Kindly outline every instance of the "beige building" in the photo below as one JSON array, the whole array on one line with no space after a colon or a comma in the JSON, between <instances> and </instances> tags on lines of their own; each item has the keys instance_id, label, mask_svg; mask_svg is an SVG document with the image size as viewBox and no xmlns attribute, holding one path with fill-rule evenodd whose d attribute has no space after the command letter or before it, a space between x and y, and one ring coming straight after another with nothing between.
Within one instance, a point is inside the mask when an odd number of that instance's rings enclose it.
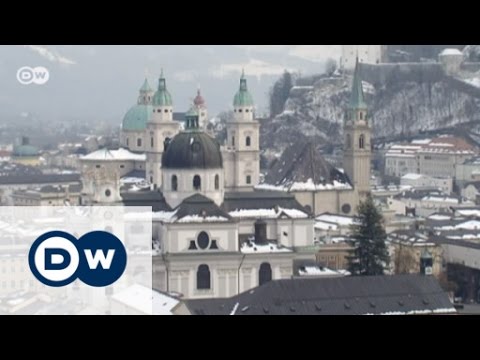
<instances>
[{"instance_id":1,"label":"beige building","mask_svg":"<svg viewBox=\"0 0 480 360\"><path fill-rule=\"evenodd\" d=\"M81 185L71 185L69 186L44 186L44 187L27 190L20 190L14 191L11 195L14 206L61 206L70 205L72 206L81 205Z\"/></svg>"},{"instance_id":2,"label":"beige building","mask_svg":"<svg viewBox=\"0 0 480 360\"><path fill-rule=\"evenodd\" d=\"M399 231L389 234L388 239L390 245L389 249L391 261L391 266L394 274L417 274L422 272L422 259L426 262L428 258L431 259L431 266L425 270L427 275L433 275L437 277L443 272L443 253L442 246L430 241L426 235L409 230L406 231Z\"/></svg>"},{"instance_id":3,"label":"beige building","mask_svg":"<svg viewBox=\"0 0 480 360\"><path fill-rule=\"evenodd\" d=\"M456 176L455 181L458 186L462 187L466 184L471 182L480 181L480 157L473 157L460 164L458 164L456 168Z\"/></svg>"},{"instance_id":4,"label":"beige building","mask_svg":"<svg viewBox=\"0 0 480 360\"><path fill-rule=\"evenodd\" d=\"M390 176L401 177L407 174L421 174L436 178L454 178L457 173L457 167L477 154L477 149L463 139L455 136L441 136L433 139L415 140L408 144L400 144L392 145L385 155L385 174Z\"/></svg>"},{"instance_id":5,"label":"beige building","mask_svg":"<svg viewBox=\"0 0 480 360\"><path fill-rule=\"evenodd\" d=\"M145 155L133 153L125 149L121 148L116 150L102 149L81 158L83 191L84 203L103 203L101 204L120 202L121 200L120 194L121 180L124 177L128 177L130 173L137 171L145 173Z\"/></svg>"},{"instance_id":6,"label":"beige building","mask_svg":"<svg viewBox=\"0 0 480 360\"><path fill-rule=\"evenodd\" d=\"M424 187L433 188L437 188L444 192L448 194L452 193L453 189L453 179L449 177L445 178L441 178L433 177L426 175L413 173L409 173L401 177L400 185L405 187L420 188Z\"/></svg>"}]
</instances>

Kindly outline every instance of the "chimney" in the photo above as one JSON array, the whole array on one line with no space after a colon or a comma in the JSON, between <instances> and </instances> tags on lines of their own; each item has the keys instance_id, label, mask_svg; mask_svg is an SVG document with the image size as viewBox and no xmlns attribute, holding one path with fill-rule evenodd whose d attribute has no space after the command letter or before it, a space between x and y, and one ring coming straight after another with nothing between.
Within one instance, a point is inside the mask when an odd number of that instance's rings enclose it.
<instances>
[{"instance_id":1,"label":"chimney","mask_svg":"<svg viewBox=\"0 0 480 360\"><path fill-rule=\"evenodd\" d=\"M267 224L265 221L261 220L257 220L255 224L255 243L258 244L266 244L267 242Z\"/></svg>"}]
</instances>

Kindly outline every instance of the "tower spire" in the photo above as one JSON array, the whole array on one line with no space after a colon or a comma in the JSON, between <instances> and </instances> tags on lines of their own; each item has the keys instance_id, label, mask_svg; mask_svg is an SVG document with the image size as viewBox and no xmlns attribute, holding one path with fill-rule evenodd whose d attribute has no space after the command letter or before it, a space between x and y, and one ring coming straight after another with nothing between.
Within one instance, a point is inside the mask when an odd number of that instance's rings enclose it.
<instances>
[{"instance_id":1,"label":"tower spire","mask_svg":"<svg viewBox=\"0 0 480 360\"><path fill-rule=\"evenodd\" d=\"M366 109L367 106L364 100L363 86L360 74L360 66L358 57L357 55L356 61L355 72L354 70L352 89L349 106L350 109Z\"/></svg>"}]
</instances>

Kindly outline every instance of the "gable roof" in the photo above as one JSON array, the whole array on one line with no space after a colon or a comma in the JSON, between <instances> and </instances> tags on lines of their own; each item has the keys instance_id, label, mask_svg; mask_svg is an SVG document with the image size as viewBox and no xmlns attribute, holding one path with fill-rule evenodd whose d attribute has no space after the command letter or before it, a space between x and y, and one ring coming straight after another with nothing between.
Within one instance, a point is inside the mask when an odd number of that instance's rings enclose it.
<instances>
[{"instance_id":1,"label":"gable roof","mask_svg":"<svg viewBox=\"0 0 480 360\"><path fill-rule=\"evenodd\" d=\"M269 170L265 177L264 183L268 185L289 187L294 184L303 183L303 184L312 183L312 185L343 184L350 187L351 184L346 174L342 172L326 161L320 152L316 150L312 142L306 143L299 143L286 149L282 155Z\"/></svg>"},{"instance_id":2,"label":"gable roof","mask_svg":"<svg viewBox=\"0 0 480 360\"><path fill-rule=\"evenodd\" d=\"M390 276L323 278L275 280L270 282L229 299L187 300L187 305L192 313L196 315L348 315L383 314L416 314L439 313L452 313L456 312L447 295L441 288L437 280L433 276L413 275L396 275Z\"/></svg>"}]
</instances>

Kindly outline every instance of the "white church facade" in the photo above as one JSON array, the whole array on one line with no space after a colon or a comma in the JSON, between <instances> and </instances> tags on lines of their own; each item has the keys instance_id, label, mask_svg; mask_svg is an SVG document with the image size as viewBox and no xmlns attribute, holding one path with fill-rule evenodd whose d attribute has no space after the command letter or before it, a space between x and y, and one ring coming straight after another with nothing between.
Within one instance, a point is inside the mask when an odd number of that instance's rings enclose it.
<instances>
[{"instance_id":1,"label":"white church facade","mask_svg":"<svg viewBox=\"0 0 480 360\"><path fill-rule=\"evenodd\" d=\"M125 117L121 144L129 149L109 150L88 155L83 160L84 182L89 184L87 197L94 203L122 203L127 206L151 206L153 211L154 287L158 290L181 294L185 298L192 299L230 297L274 279L284 279L299 275L306 265L314 263L317 249L314 243L314 212L312 206L306 206L294 192L260 187L260 124L255 118L253 98L248 90L247 79L243 73L233 102L234 116L227 124L227 141L222 145L204 130L207 113L205 102L199 92L182 125L173 118L173 101L162 73L157 90L153 93L147 82L142 86L137 104ZM354 75L354 85L350 107L346 121L346 174L329 166L326 171L332 184L340 186L329 193L347 202L351 213L361 197L367 193L370 167L370 133L360 80ZM320 204L322 192L318 192L314 201ZM320 184L328 187L324 179L320 179Z\"/></svg>"}]
</instances>

